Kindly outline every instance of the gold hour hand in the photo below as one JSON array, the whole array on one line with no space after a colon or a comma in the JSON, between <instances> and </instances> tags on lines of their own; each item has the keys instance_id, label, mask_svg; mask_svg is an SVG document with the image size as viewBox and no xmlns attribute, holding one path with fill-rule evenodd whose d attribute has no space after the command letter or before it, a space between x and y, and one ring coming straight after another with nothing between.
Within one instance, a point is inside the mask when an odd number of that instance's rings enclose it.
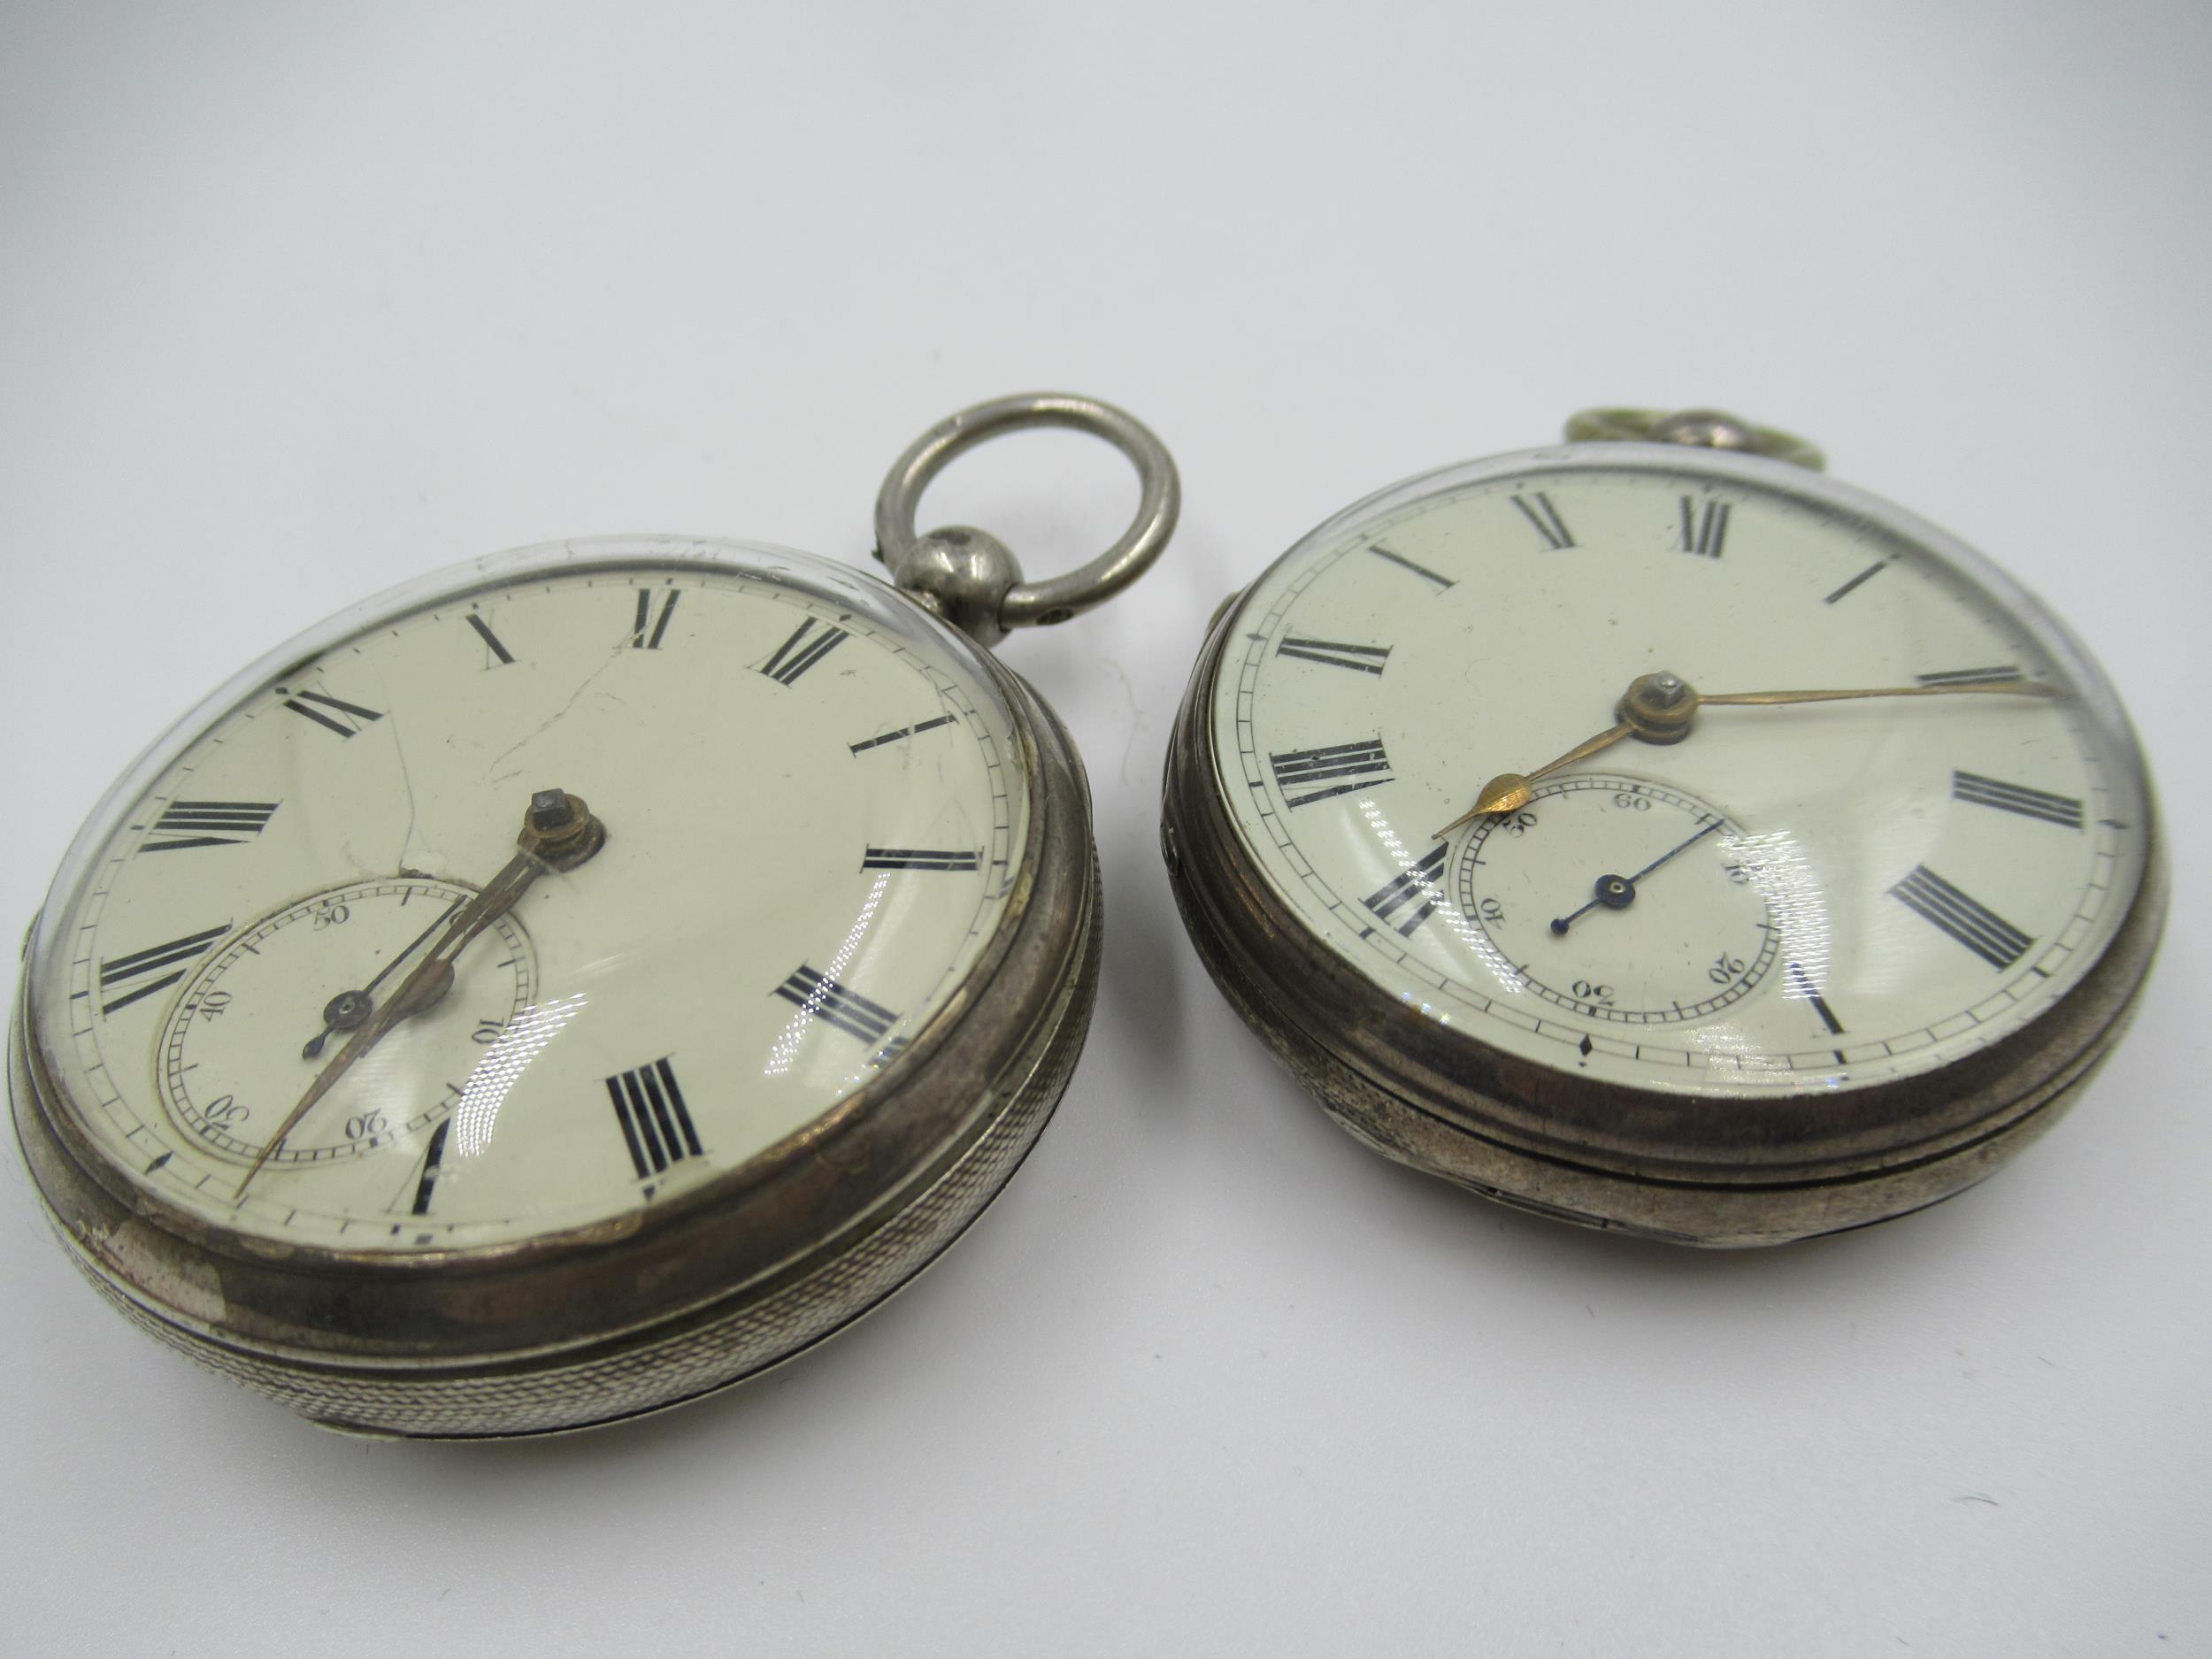
<instances>
[{"instance_id":1,"label":"gold hour hand","mask_svg":"<svg viewBox=\"0 0 2212 1659\"><path fill-rule=\"evenodd\" d=\"M1458 828L1485 816L1517 810L1532 799L1532 786L1536 780L1608 748L1634 733L1632 726L1624 720L1593 736L1559 757L1527 773L1506 772L1496 775L1483 786L1473 808L1435 833L1433 839L1443 840Z\"/></svg>"},{"instance_id":2,"label":"gold hour hand","mask_svg":"<svg viewBox=\"0 0 2212 1659\"><path fill-rule=\"evenodd\" d=\"M321 1071L264 1146L236 1188L239 1198L293 1129L349 1070L398 1024L436 1005L449 990L455 977L454 959L480 933L509 911L536 879L548 871L573 869L595 855L604 843L605 827L580 797L553 788L534 794L513 856L470 900L450 913L444 932L425 958L401 980L389 997L354 1029L347 1042Z\"/></svg>"}]
</instances>

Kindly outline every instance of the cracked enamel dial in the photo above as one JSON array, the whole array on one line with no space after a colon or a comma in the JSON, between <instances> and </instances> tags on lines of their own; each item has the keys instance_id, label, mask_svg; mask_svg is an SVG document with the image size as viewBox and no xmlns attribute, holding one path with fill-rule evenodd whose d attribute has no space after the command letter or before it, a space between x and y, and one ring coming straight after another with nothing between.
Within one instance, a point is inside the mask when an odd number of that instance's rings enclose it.
<instances>
[{"instance_id":1,"label":"cracked enamel dial","mask_svg":"<svg viewBox=\"0 0 2212 1659\"><path fill-rule=\"evenodd\" d=\"M877 584L769 549L635 541L562 549L378 611L305 659L232 687L157 772L122 786L42 918L29 1007L80 1131L131 1184L188 1217L268 1241L394 1254L510 1244L646 1211L801 1133L896 1063L913 1035L956 1001L1007 910L1030 815L1019 740L1002 695L942 630ZM603 828L603 841L568 868L518 854L534 812L564 813L565 794Z\"/></svg>"},{"instance_id":2,"label":"cracked enamel dial","mask_svg":"<svg viewBox=\"0 0 2212 1659\"><path fill-rule=\"evenodd\" d=\"M1669 446L1591 445L1477 463L1387 491L1315 531L1254 583L1231 617L1209 710L1217 783L1239 844L1282 905L1346 963L1394 998L1495 1049L1583 1078L1678 1094L1824 1095L1944 1066L2024 1028L2084 979L2126 917L2145 871L2150 831L2139 756L2103 679L2033 601L1952 539L1859 491L1768 461ZM1563 765L1637 687L1678 697L1674 727L1617 735ZM1536 773L1511 811L1475 811L1487 780ZM1750 702L1746 693L1870 693L1850 700Z\"/></svg>"}]
</instances>

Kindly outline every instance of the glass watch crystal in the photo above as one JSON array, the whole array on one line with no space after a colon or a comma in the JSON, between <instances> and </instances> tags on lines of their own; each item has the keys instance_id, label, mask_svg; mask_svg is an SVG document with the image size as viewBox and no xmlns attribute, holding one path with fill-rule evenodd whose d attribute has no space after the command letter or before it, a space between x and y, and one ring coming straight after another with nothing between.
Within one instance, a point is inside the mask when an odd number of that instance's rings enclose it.
<instances>
[{"instance_id":1,"label":"glass watch crystal","mask_svg":"<svg viewBox=\"0 0 2212 1659\"><path fill-rule=\"evenodd\" d=\"M483 1437L578 1427L674 1403L754 1372L841 1327L898 1287L960 1234L1018 1165L1067 1085L1096 991L1099 891L1080 763L1050 710L985 648L1012 626L1073 614L1126 586L1164 546L1178 504L1173 463L1143 426L1096 400L1041 393L968 409L926 434L893 470L876 513L879 549L898 585L766 543L647 537L565 541L474 562L368 601L272 652L188 713L110 790L68 854L34 927L10 1048L16 1127L39 1192L76 1261L129 1317L192 1356L335 1428L408 1435ZM1127 535L1082 571L1033 585L982 531L913 532L913 507L933 471L984 437L1037 423L1072 426L1113 441L1138 465L1145 498Z\"/></svg>"},{"instance_id":2,"label":"glass watch crystal","mask_svg":"<svg viewBox=\"0 0 2212 1659\"><path fill-rule=\"evenodd\" d=\"M1853 1224L1939 1196L2041 1124L2081 1057L2026 1059L2095 1006L2098 1053L2147 960L2162 903L2148 787L2124 714L2100 671L2033 599L1955 540L1886 503L1775 457L1677 442L1589 441L1444 469L1372 496L1306 536L1224 610L1193 683L1169 772L1167 848L1187 917L1217 979L1356 1132L1419 1164L1571 1218L1711 1241L1749 1241Z\"/></svg>"}]
</instances>

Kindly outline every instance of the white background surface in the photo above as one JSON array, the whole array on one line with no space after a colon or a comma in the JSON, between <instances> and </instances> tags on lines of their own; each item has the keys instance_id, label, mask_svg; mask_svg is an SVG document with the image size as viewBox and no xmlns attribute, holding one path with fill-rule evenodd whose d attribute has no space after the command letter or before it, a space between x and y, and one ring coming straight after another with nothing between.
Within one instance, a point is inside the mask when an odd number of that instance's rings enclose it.
<instances>
[{"instance_id":1,"label":"white background surface","mask_svg":"<svg viewBox=\"0 0 2212 1659\"><path fill-rule=\"evenodd\" d=\"M21 1655L575 1652L1767 1655L2180 1655L2212 1649L2206 1002L2207 503L2211 25L2199 4L1867 4L1843 5L627 7L10 6L0 16L0 558L5 559L0 919L19 927L97 793L177 710L272 643L365 593L469 555L569 534L665 529L762 537L859 561L880 471L922 426L982 396L1064 385L1124 402L1165 436L1185 469L1185 527L1152 577L1084 623L1004 648L1071 723L1091 766L1110 904L1104 988L1087 1059L1035 1156L957 1250L862 1326L756 1384L645 1424L559 1441L459 1449L342 1440L193 1370L115 1318L66 1265L12 1159L0 1176L0 1647ZM1701 1256L1529 1220L1374 1159L1325 1122L1225 1009L1181 935L1156 849L1156 785L1174 704L1212 606L1328 511L1417 468L1548 440L1569 409L1609 402L1721 403L1823 442L1838 474L1910 505L1993 553L2075 624L2121 685L2160 773L2177 879L2170 933L2134 1033L2073 1117L1988 1187L1894 1226L1758 1256ZM963 462L924 517L984 523L1047 572L1113 534L1135 492L1110 452L1048 434Z\"/></svg>"}]
</instances>

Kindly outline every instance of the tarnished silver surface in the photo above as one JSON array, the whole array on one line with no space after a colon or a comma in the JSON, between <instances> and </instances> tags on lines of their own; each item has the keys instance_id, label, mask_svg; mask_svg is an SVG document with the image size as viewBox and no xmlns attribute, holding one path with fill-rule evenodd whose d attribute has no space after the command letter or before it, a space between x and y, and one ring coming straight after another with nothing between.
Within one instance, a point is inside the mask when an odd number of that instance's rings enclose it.
<instances>
[{"instance_id":1,"label":"tarnished silver surface","mask_svg":"<svg viewBox=\"0 0 2212 1659\"><path fill-rule=\"evenodd\" d=\"M1173 460L1156 434L1128 413L1100 400L1065 393L1033 393L995 399L959 411L926 432L895 463L879 492L875 511L876 551L898 584L982 645L992 645L1014 627L1061 624L1116 595L1141 576L1165 548L1179 513L1179 480ZM995 539L973 528L954 527L917 539L915 516L921 495L933 478L959 454L994 436L1036 426L1064 426L1093 434L1118 448L1138 470L1141 497L1132 526L1105 552L1074 572L1042 581L1025 582L1014 556Z\"/></svg>"}]
</instances>

